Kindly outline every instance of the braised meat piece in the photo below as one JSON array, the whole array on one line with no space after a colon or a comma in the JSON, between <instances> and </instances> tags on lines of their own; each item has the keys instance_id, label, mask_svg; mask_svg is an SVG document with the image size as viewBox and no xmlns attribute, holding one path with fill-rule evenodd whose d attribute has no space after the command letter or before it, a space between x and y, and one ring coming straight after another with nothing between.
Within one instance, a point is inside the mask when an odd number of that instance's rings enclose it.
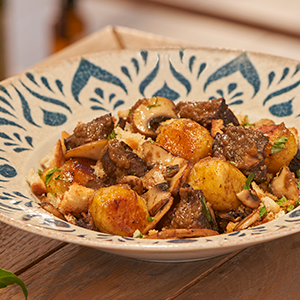
<instances>
[{"instance_id":1,"label":"braised meat piece","mask_svg":"<svg viewBox=\"0 0 300 300\"><path fill-rule=\"evenodd\" d=\"M102 139L107 139L112 132L114 128L114 122L110 113L105 115L97 118L85 124L81 124L75 127L74 131L72 135L65 139L65 143L67 150L69 150L84 144Z\"/></svg>"},{"instance_id":2,"label":"braised meat piece","mask_svg":"<svg viewBox=\"0 0 300 300\"><path fill-rule=\"evenodd\" d=\"M101 158L101 162L105 173L112 183L111 184L118 182L122 177L130 175L134 175L138 177L144 176L147 170L147 166L145 161L132 151L131 147L122 141L115 139L111 139L108 143Z\"/></svg>"},{"instance_id":3,"label":"braised meat piece","mask_svg":"<svg viewBox=\"0 0 300 300\"><path fill-rule=\"evenodd\" d=\"M209 130L211 129L211 123L213 119L222 119L225 126L231 123L234 125L240 125L237 119L233 113L228 107L223 98L218 99L214 99L202 102L203 101L191 102L180 102L176 105L175 109L175 113L181 118L188 118L193 120L205 127Z\"/></svg>"},{"instance_id":4,"label":"braised meat piece","mask_svg":"<svg viewBox=\"0 0 300 300\"><path fill-rule=\"evenodd\" d=\"M212 218L207 206L205 202L204 196L201 190L194 190L191 186L181 188L179 192L180 196L180 200L176 207L169 225L170 228L178 229L181 228L203 228L212 229L216 230L216 224Z\"/></svg>"},{"instance_id":5,"label":"braised meat piece","mask_svg":"<svg viewBox=\"0 0 300 300\"><path fill-rule=\"evenodd\" d=\"M214 139L213 146L213 156L219 158L224 159L231 162L247 176L253 171L255 174L255 180L258 182L262 182L266 180L267 171L267 167L264 162L265 154L264 150L269 140L264 136L262 132L240 126L229 126L222 129L223 133L217 133Z\"/></svg>"}]
</instances>

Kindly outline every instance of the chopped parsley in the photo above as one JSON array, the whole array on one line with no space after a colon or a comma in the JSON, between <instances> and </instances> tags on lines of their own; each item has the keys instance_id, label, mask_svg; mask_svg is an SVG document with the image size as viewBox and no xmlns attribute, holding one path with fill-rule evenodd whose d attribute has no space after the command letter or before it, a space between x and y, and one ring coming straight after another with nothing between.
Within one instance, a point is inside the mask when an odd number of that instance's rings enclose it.
<instances>
[{"instance_id":1,"label":"chopped parsley","mask_svg":"<svg viewBox=\"0 0 300 300\"><path fill-rule=\"evenodd\" d=\"M238 164L233 161L229 161L229 163L235 166L238 166L236 165Z\"/></svg>"},{"instance_id":2,"label":"chopped parsley","mask_svg":"<svg viewBox=\"0 0 300 300\"><path fill-rule=\"evenodd\" d=\"M140 234L134 238L143 238L143 234L140 232Z\"/></svg>"},{"instance_id":3,"label":"chopped parsley","mask_svg":"<svg viewBox=\"0 0 300 300\"><path fill-rule=\"evenodd\" d=\"M154 107L158 107L162 105L161 104L157 104L158 100L157 96L156 98L155 96L155 104L149 105L148 104L147 108L150 109Z\"/></svg>"},{"instance_id":4,"label":"chopped parsley","mask_svg":"<svg viewBox=\"0 0 300 300\"><path fill-rule=\"evenodd\" d=\"M286 209L285 210L286 214L287 213L293 210L294 209L294 205L288 205Z\"/></svg>"},{"instance_id":5,"label":"chopped parsley","mask_svg":"<svg viewBox=\"0 0 300 300\"><path fill-rule=\"evenodd\" d=\"M284 136L280 136L274 143L271 148L271 154L275 154L281 152L283 149L285 145L285 144L288 140L288 138Z\"/></svg>"},{"instance_id":6,"label":"chopped parsley","mask_svg":"<svg viewBox=\"0 0 300 300\"><path fill-rule=\"evenodd\" d=\"M147 219L150 223L151 222L154 221L155 217L148 216Z\"/></svg>"},{"instance_id":7,"label":"chopped parsley","mask_svg":"<svg viewBox=\"0 0 300 300\"><path fill-rule=\"evenodd\" d=\"M259 216L262 217L268 214L267 211L266 207L264 206L260 208L259 212Z\"/></svg>"},{"instance_id":8,"label":"chopped parsley","mask_svg":"<svg viewBox=\"0 0 300 300\"><path fill-rule=\"evenodd\" d=\"M61 178L59 174L55 179L56 180L64 181L68 182L68 180L64 178Z\"/></svg>"},{"instance_id":9,"label":"chopped parsley","mask_svg":"<svg viewBox=\"0 0 300 300\"><path fill-rule=\"evenodd\" d=\"M131 111L132 112L130 108L128 111L128 116L131 115Z\"/></svg>"},{"instance_id":10,"label":"chopped parsley","mask_svg":"<svg viewBox=\"0 0 300 300\"><path fill-rule=\"evenodd\" d=\"M154 140L151 138L149 139L150 143L154 143Z\"/></svg>"},{"instance_id":11,"label":"chopped parsley","mask_svg":"<svg viewBox=\"0 0 300 300\"><path fill-rule=\"evenodd\" d=\"M116 138L117 135L113 129L111 133L111 134L108 135L108 141Z\"/></svg>"},{"instance_id":12,"label":"chopped parsley","mask_svg":"<svg viewBox=\"0 0 300 300\"><path fill-rule=\"evenodd\" d=\"M45 183L47 186L50 182L52 177L55 172L62 172L62 170L56 167L55 167L46 174L46 179Z\"/></svg>"},{"instance_id":13,"label":"chopped parsley","mask_svg":"<svg viewBox=\"0 0 300 300\"><path fill-rule=\"evenodd\" d=\"M245 121L243 121L241 125L244 126L254 126L254 124L252 124L248 123L248 115L245 116Z\"/></svg>"},{"instance_id":14,"label":"chopped parsley","mask_svg":"<svg viewBox=\"0 0 300 300\"><path fill-rule=\"evenodd\" d=\"M287 203L287 200L285 196L282 196L281 199L280 199L277 201L275 202L280 206L282 206L286 201Z\"/></svg>"},{"instance_id":15,"label":"chopped parsley","mask_svg":"<svg viewBox=\"0 0 300 300\"><path fill-rule=\"evenodd\" d=\"M247 178L246 183L245 181L244 189L246 189L250 190L250 185L255 176L255 173L253 172L251 172Z\"/></svg>"}]
</instances>

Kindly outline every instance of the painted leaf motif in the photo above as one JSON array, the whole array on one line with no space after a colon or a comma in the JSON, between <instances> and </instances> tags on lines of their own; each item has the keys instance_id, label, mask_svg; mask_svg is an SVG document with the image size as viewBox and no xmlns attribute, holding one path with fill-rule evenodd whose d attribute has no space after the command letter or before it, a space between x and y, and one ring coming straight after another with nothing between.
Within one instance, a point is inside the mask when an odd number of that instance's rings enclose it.
<instances>
[{"instance_id":1,"label":"painted leaf motif","mask_svg":"<svg viewBox=\"0 0 300 300\"><path fill-rule=\"evenodd\" d=\"M204 92L208 86L209 85L213 82L214 82L225 77L227 77L238 71L242 74L242 75L248 82L250 84L253 86L254 92L253 97L256 95L260 88L260 79L258 74L254 66L253 66L246 53L242 53L242 54L233 60L223 66L211 75L208 78L204 86Z\"/></svg>"},{"instance_id":2,"label":"painted leaf motif","mask_svg":"<svg viewBox=\"0 0 300 300\"><path fill-rule=\"evenodd\" d=\"M81 91L86 85L88 81L91 77L93 77L102 81L108 82L119 87L124 90L127 95L127 90L125 86L121 80L109 72L91 63L87 60L83 59L81 59L81 61L72 81L71 88L74 99L79 103L80 103L79 99L79 95Z\"/></svg>"}]
</instances>

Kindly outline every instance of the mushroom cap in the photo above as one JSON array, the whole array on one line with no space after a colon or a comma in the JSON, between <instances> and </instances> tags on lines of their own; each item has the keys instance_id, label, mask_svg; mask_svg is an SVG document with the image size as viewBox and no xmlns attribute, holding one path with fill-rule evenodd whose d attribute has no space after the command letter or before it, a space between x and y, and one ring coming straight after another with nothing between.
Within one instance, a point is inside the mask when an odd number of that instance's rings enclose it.
<instances>
[{"instance_id":1,"label":"mushroom cap","mask_svg":"<svg viewBox=\"0 0 300 300\"><path fill-rule=\"evenodd\" d=\"M141 133L148 137L155 137L157 134L156 129L160 123L166 120L173 118L177 118L177 117L174 111L175 106L173 102L167 98L161 97L153 97L149 99L143 99L137 102L135 106L132 108L131 117L131 121L134 131Z\"/></svg>"}]
</instances>

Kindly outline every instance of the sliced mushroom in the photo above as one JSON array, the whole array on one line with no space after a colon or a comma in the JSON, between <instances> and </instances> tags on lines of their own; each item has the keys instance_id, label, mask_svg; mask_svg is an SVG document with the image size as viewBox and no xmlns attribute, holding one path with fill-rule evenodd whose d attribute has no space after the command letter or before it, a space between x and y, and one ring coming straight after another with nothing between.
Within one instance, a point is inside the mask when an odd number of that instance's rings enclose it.
<instances>
[{"instance_id":1,"label":"sliced mushroom","mask_svg":"<svg viewBox=\"0 0 300 300\"><path fill-rule=\"evenodd\" d=\"M246 229L256 222L260 217L259 209L255 209L252 213L245 218L235 226L234 231L237 231Z\"/></svg>"},{"instance_id":2,"label":"sliced mushroom","mask_svg":"<svg viewBox=\"0 0 300 300\"><path fill-rule=\"evenodd\" d=\"M165 182L158 184L153 187L150 189L144 194L143 193L143 198L146 200L149 212L151 216L154 216L162 206L166 204L172 197L170 191L169 193L169 188L168 183Z\"/></svg>"},{"instance_id":3,"label":"sliced mushroom","mask_svg":"<svg viewBox=\"0 0 300 300\"><path fill-rule=\"evenodd\" d=\"M52 203L47 202L44 202L40 203L40 206L45 210L57 217L63 220L65 220L65 219L62 213L51 204Z\"/></svg>"},{"instance_id":4,"label":"sliced mushroom","mask_svg":"<svg viewBox=\"0 0 300 300\"><path fill-rule=\"evenodd\" d=\"M178 194L179 190L183 185L186 181L189 175L192 168L192 163L188 162L185 162L180 168L180 170L176 173L174 177L172 177L169 183L170 187L169 189L172 195L175 196Z\"/></svg>"},{"instance_id":5,"label":"sliced mushroom","mask_svg":"<svg viewBox=\"0 0 300 300\"><path fill-rule=\"evenodd\" d=\"M74 157L82 157L91 159L96 160L100 159L102 154L101 154L103 149L106 145L108 141L107 139L101 139L103 140L99 140L85 144L69 150L65 152L65 159L73 158Z\"/></svg>"},{"instance_id":6,"label":"sliced mushroom","mask_svg":"<svg viewBox=\"0 0 300 300\"><path fill-rule=\"evenodd\" d=\"M144 238L149 239L172 239L176 238L178 239L187 238L200 237L204 237L216 235L220 234L216 231L209 229L196 228L194 229L168 229L164 230L151 234Z\"/></svg>"},{"instance_id":7,"label":"sliced mushroom","mask_svg":"<svg viewBox=\"0 0 300 300\"><path fill-rule=\"evenodd\" d=\"M260 204L260 200L257 195L255 191L251 191L247 189L243 189L242 191L236 194L238 198L244 205L253 209L257 208Z\"/></svg>"},{"instance_id":8,"label":"sliced mushroom","mask_svg":"<svg viewBox=\"0 0 300 300\"><path fill-rule=\"evenodd\" d=\"M173 110L175 107L174 103L170 100L166 98L162 97L153 97L149 99L141 99L132 107L131 112L130 118L133 128L134 132L139 132L143 134L148 137L156 137L156 130L161 122L173 118L178 118Z\"/></svg>"},{"instance_id":9,"label":"sliced mushroom","mask_svg":"<svg viewBox=\"0 0 300 300\"><path fill-rule=\"evenodd\" d=\"M173 204L173 197L169 197L171 198L158 210L156 214L153 218L151 222L149 222L145 229L141 232L144 234L147 234L150 230L154 229L158 223L168 211L169 211Z\"/></svg>"},{"instance_id":10,"label":"sliced mushroom","mask_svg":"<svg viewBox=\"0 0 300 300\"><path fill-rule=\"evenodd\" d=\"M124 177L120 179L118 183L123 184L128 184L131 188L133 190L139 194L140 196L143 192L143 184L142 180L138 177L133 175L127 175L129 176L124 176Z\"/></svg>"},{"instance_id":11,"label":"sliced mushroom","mask_svg":"<svg viewBox=\"0 0 300 300\"><path fill-rule=\"evenodd\" d=\"M167 180L169 181L170 191L173 196L177 195L180 188L184 183L189 175L192 167L192 163L187 160L183 158L178 157L172 154L158 144L147 141L143 145L143 158L146 162L148 166L153 166L151 165L159 164L164 166L171 170L175 168L179 170L178 172L174 172L175 175L172 177L167 176Z\"/></svg>"},{"instance_id":12,"label":"sliced mushroom","mask_svg":"<svg viewBox=\"0 0 300 300\"><path fill-rule=\"evenodd\" d=\"M144 188L148 190L156 185L160 183L165 182L166 167L160 164L157 164L147 172L144 176L142 180Z\"/></svg>"},{"instance_id":13,"label":"sliced mushroom","mask_svg":"<svg viewBox=\"0 0 300 300\"><path fill-rule=\"evenodd\" d=\"M299 190L295 177L294 173L291 172L287 166L284 166L273 180L272 179L271 185L271 189L273 193L276 197L280 198L284 196L289 200L299 199Z\"/></svg>"}]
</instances>

